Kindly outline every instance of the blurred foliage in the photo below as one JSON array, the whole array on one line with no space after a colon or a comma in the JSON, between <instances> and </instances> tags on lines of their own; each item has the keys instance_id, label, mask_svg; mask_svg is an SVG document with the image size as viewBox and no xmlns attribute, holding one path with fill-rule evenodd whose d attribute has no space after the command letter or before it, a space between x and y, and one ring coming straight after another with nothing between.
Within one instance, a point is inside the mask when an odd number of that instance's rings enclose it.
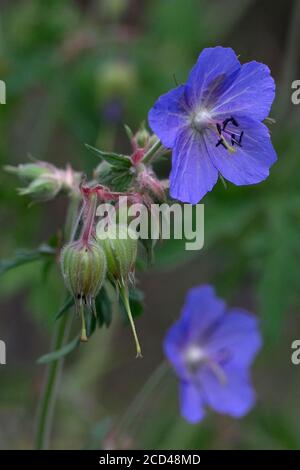
<instances>
[{"instance_id":1,"label":"blurred foliage","mask_svg":"<svg viewBox=\"0 0 300 470\"><path fill-rule=\"evenodd\" d=\"M257 186L224 188L221 182L205 199L205 245L201 252L185 252L182 241L174 240L157 245L153 269L142 280L141 288L146 291L146 313L138 329L146 328L147 357L142 365L130 360L131 351L106 303L100 307L99 325L112 323L110 329L102 328L88 346L68 358L54 435L54 448L114 446L152 448L300 448L299 428L293 415L298 415L296 370L289 366L289 347L300 324L294 317L299 309L300 258L298 238L300 227L300 200L299 183L300 157L299 124L300 110L280 98L290 87L289 70L299 74L299 52L289 38L299 43L300 19L296 1L248 0L222 2L218 0L129 0L59 1L26 0L17 2L0 1L0 77L7 85L7 105L0 105L0 164L14 165L25 162L28 154L61 166L69 161L76 170L82 170L90 176L99 159L86 150L84 143L112 152L129 153L129 146L123 123L137 130L157 96L185 80L189 70L203 47L219 44L232 46L244 61L255 59L268 63L276 80L279 95L271 114L278 121L270 127L279 158L267 181ZM241 422L211 415L200 426L190 426L177 415L177 381L167 376L151 394L135 420L117 440L115 436L118 420L161 358L161 352L157 351L167 327L179 313L181 305L177 293L186 280L189 286L202 280L216 284L219 292L234 303L254 311L261 317L265 339L265 348L257 368L257 387L261 402L255 412ZM39 392L43 369L36 366L36 359L49 350L49 337L56 313L64 306L65 295L55 262L50 262L41 242L60 235L67 205L63 197L46 205L28 207L29 201L16 195L14 179L0 171L1 229L1 279L0 292L3 303L0 320L0 337L12 344L8 367L1 369L0 422L5 422L5 435L0 431L1 447L27 448L32 446L31 439L35 403ZM166 159L155 166L160 177L168 177L170 162ZM140 313L142 299L137 290L132 297L136 315ZM177 304L164 302L165 310L156 309L156 298L162 301L175 297ZM285 396L287 400L278 400L276 388ZM67 351L77 346L76 337ZM270 371L275 363L279 371ZM118 308L116 299L112 309Z\"/></svg>"}]
</instances>

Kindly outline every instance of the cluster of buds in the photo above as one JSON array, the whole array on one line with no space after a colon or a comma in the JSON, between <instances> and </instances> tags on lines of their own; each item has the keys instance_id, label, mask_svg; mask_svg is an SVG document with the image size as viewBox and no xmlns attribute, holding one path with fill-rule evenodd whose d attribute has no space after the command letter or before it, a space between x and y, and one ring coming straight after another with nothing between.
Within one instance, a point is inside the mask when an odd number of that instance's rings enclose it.
<instances>
[{"instance_id":1,"label":"cluster of buds","mask_svg":"<svg viewBox=\"0 0 300 470\"><path fill-rule=\"evenodd\" d=\"M98 185L91 188L87 186L81 188L83 199L83 207L81 211L82 227L80 235L77 241L66 244L61 253L61 267L66 286L74 297L76 308L82 319L81 341L87 341L87 335L84 308L86 304L92 313L96 314L95 307L95 298L101 288L106 277L114 284L122 299L131 325L136 345L137 356L141 357L141 350L130 308L128 286L129 282L133 282L135 265L137 253L137 239L135 234L131 233L127 226L118 225L109 225L106 234L106 238L97 239L95 228L95 215L99 198L106 200L109 198L114 199L117 195Z\"/></svg>"},{"instance_id":2,"label":"cluster of buds","mask_svg":"<svg viewBox=\"0 0 300 470\"><path fill-rule=\"evenodd\" d=\"M36 161L36 162L25 164L21 164L15 167L11 166L5 166L6 171L16 174L27 186L19 189L18 191L20 195L30 195L34 200L44 201L52 199L60 192L64 191L68 193L75 194L79 192L79 186L81 178L81 173L75 172L69 165L64 169L60 169L49 163L42 161Z\"/></svg>"},{"instance_id":3,"label":"cluster of buds","mask_svg":"<svg viewBox=\"0 0 300 470\"><path fill-rule=\"evenodd\" d=\"M106 280L113 284L124 305L132 330L135 342L137 357L142 357L141 350L134 323L129 300L129 287L133 284L139 236L128 227L129 221L127 217L125 223L122 217L124 210L120 201L124 195L130 205L141 204L147 209L146 217L152 216L152 203L165 201L166 184L158 179L151 167L153 160L167 150L162 146L155 135L149 133L144 125L134 135L128 127L127 131L132 147L131 155L124 155L101 151L87 145L102 161L94 172L94 181L84 185L81 173L75 172L69 165L64 170L42 161L35 161L15 167L7 166L6 170L17 175L26 185L18 191L20 195L28 195L38 201L50 200L63 191L69 195L70 199L77 200L82 199L82 205L72 232L71 241L62 248L60 257L62 274L67 288L71 293L74 299L76 310L81 317L82 326L81 340L86 342L91 330L86 328L88 315L97 315L95 297L101 294L101 288ZM97 234L95 221L98 202L111 202L117 210L117 218L108 224L105 238ZM126 217L128 214L128 207L126 202ZM159 229L159 215L156 224Z\"/></svg>"}]
</instances>

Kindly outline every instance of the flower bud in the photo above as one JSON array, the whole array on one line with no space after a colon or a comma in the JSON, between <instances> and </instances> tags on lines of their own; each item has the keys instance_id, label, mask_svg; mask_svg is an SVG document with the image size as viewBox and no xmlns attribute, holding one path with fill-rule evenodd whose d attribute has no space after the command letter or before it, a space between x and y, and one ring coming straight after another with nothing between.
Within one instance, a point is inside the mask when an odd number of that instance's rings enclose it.
<instances>
[{"instance_id":1,"label":"flower bud","mask_svg":"<svg viewBox=\"0 0 300 470\"><path fill-rule=\"evenodd\" d=\"M105 230L105 238L101 239L101 245L105 253L107 261L107 268L109 277L119 285L126 286L134 272L135 264L137 253L137 240L133 231L129 229L126 225L109 224L106 232Z\"/></svg>"},{"instance_id":2,"label":"flower bud","mask_svg":"<svg viewBox=\"0 0 300 470\"><path fill-rule=\"evenodd\" d=\"M148 192L151 198L158 202L162 202L166 199L165 192L164 182L159 180L152 169L144 166L137 176L137 181L139 189L143 192L145 191Z\"/></svg>"},{"instance_id":3,"label":"flower bud","mask_svg":"<svg viewBox=\"0 0 300 470\"><path fill-rule=\"evenodd\" d=\"M102 285L106 272L106 258L103 250L98 244L91 242L85 245L80 240L67 245L63 249L61 255L61 266L66 285L75 298L88 301L96 296Z\"/></svg>"},{"instance_id":4,"label":"flower bud","mask_svg":"<svg viewBox=\"0 0 300 470\"><path fill-rule=\"evenodd\" d=\"M51 175L46 174L46 175L39 177L31 182L26 188L22 188L18 189L18 193L23 196L24 195L28 195L35 199L42 200L49 200L54 198L62 188L62 183Z\"/></svg>"},{"instance_id":5,"label":"flower bud","mask_svg":"<svg viewBox=\"0 0 300 470\"><path fill-rule=\"evenodd\" d=\"M136 133L134 136L134 140L138 148L146 148L149 142L151 136L147 129L145 127L141 127Z\"/></svg>"},{"instance_id":6,"label":"flower bud","mask_svg":"<svg viewBox=\"0 0 300 470\"><path fill-rule=\"evenodd\" d=\"M21 188L18 191L20 195L28 195L37 200L48 200L53 198L62 190L66 191L70 194L75 195L79 194L79 185L81 177L81 173L75 172L68 164L65 170L60 169L49 163L42 161L35 161L37 162L26 164L21 164L16 167L6 165L5 170L15 174L29 186Z\"/></svg>"},{"instance_id":7,"label":"flower bud","mask_svg":"<svg viewBox=\"0 0 300 470\"><path fill-rule=\"evenodd\" d=\"M88 305L94 311L94 299L102 286L106 273L106 259L103 249L96 243L92 242L84 243L81 241L76 241L65 246L62 251L61 256L61 267L66 286L71 292L75 299L77 309L81 315L82 321L82 328L81 341L87 341L83 302Z\"/></svg>"},{"instance_id":8,"label":"flower bud","mask_svg":"<svg viewBox=\"0 0 300 470\"><path fill-rule=\"evenodd\" d=\"M46 165L45 165L40 162L35 163L21 164L20 164L16 167L8 165L4 167L5 170L11 173L13 173L17 175L20 179L27 181L31 181L49 172L49 170Z\"/></svg>"}]
</instances>

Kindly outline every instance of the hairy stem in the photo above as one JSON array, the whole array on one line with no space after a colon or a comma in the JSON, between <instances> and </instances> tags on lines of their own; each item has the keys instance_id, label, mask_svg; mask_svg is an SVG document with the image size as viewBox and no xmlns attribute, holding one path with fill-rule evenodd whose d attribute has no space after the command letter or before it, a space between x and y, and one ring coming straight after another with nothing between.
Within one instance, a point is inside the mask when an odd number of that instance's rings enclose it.
<instances>
[{"instance_id":1,"label":"hairy stem","mask_svg":"<svg viewBox=\"0 0 300 470\"><path fill-rule=\"evenodd\" d=\"M47 449L49 445L49 439L52 426L54 409L57 396L58 388L63 365L63 358L50 363L47 369L43 390L39 401L35 434L35 448L39 450ZM62 348L67 340L72 321L72 316L66 313L56 322L53 334L52 345L52 350L54 351ZM66 222L65 233L65 237L67 240L72 232L72 227L76 218L79 200L77 198L70 201Z\"/></svg>"},{"instance_id":2,"label":"hairy stem","mask_svg":"<svg viewBox=\"0 0 300 470\"><path fill-rule=\"evenodd\" d=\"M145 154L142 160L142 163L146 164L150 164L156 156L156 155L158 152L158 151L163 149L162 142L161 144L160 140L157 140L154 144Z\"/></svg>"}]
</instances>

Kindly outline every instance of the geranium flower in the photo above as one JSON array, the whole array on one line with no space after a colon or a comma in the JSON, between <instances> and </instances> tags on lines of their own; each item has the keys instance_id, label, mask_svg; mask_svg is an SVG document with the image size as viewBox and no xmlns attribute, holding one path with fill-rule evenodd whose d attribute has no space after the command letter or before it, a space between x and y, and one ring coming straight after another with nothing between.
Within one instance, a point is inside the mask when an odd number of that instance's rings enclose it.
<instances>
[{"instance_id":1,"label":"geranium flower","mask_svg":"<svg viewBox=\"0 0 300 470\"><path fill-rule=\"evenodd\" d=\"M211 286L206 285L190 289L183 309L182 316L170 329L164 341L164 347L166 355L174 367L180 381L180 401L181 413L184 418L193 423L200 421L205 413L204 409L208 406L220 413L225 413L237 418L246 414L253 406L255 402L255 395L251 384L249 368L261 346L261 337L259 332L257 320L251 315L239 309L233 309L227 310L224 301L216 297L214 290Z\"/></svg>"},{"instance_id":2,"label":"geranium flower","mask_svg":"<svg viewBox=\"0 0 300 470\"><path fill-rule=\"evenodd\" d=\"M203 50L191 72L186 83L161 96L149 113L149 123L151 128L165 146L172 149L172 169L170 177L170 193L173 198L194 204L199 202L202 198L217 183L219 172L224 178L237 185L246 185L262 182L269 174L269 169L276 160L276 154L271 143L268 128L261 122L268 116L275 94L275 84L266 65L254 61L241 65L232 48L215 47Z\"/></svg>"}]
</instances>

